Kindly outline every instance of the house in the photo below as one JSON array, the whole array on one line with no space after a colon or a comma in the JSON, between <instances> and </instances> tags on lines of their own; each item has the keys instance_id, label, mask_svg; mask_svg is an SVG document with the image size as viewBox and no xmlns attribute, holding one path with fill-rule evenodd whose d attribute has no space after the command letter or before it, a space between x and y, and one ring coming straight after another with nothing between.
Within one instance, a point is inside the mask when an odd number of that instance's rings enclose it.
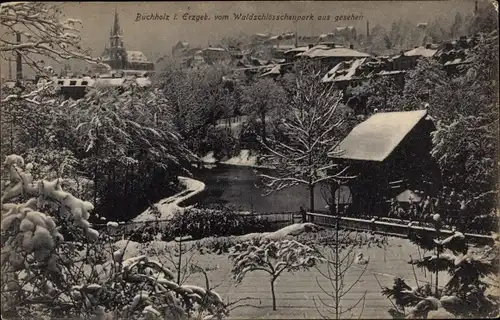
<instances>
[{"instance_id":1,"label":"house","mask_svg":"<svg viewBox=\"0 0 500 320\"><path fill-rule=\"evenodd\" d=\"M106 76L101 74L101 77L97 77L91 78L92 77L69 78L54 78L54 84L58 93L62 95L66 98L78 99L84 97L89 88L94 87L122 87L126 80L133 80L141 87L148 87L151 85L151 81L148 77L142 76L126 76L118 77L114 75Z\"/></svg>"},{"instance_id":2,"label":"house","mask_svg":"<svg viewBox=\"0 0 500 320\"><path fill-rule=\"evenodd\" d=\"M228 50L221 48L213 47L209 47L201 50L201 54L206 63L210 63L209 64L226 60L229 60L231 56Z\"/></svg>"},{"instance_id":3,"label":"house","mask_svg":"<svg viewBox=\"0 0 500 320\"><path fill-rule=\"evenodd\" d=\"M344 185L350 189L352 196L352 204L350 208L355 213L385 214L387 199L392 199L406 190L422 190L424 195L434 195L440 186L440 171L430 153L432 148L431 132L435 131L435 125L425 109L415 111L393 112L383 112L377 113L355 127L329 156L335 163L348 168L345 176L356 176L352 179L348 179Z\"/></svg>"}]
</instances>

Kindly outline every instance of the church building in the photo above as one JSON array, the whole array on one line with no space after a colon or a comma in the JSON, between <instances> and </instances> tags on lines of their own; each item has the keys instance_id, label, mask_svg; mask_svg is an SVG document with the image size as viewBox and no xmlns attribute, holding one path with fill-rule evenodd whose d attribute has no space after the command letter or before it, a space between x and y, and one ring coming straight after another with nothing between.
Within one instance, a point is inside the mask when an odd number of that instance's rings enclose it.
<instances>
[{"instance_id":1,"label":"church building","mask_svg":"<svg viewBox=\"0 0 500 320\"><path fill-rule=\"evenodd\" d=\"M116 10L115 11L114 22L110 32L110 47L105 47L103 54L101 56L102 62L110 66L114 70L121 70L125 72L129 70L140 71L154 71L154 63L148 60L144 53L140 51L129 51L125 49L123 39L123 32L120 26L118 14Z\"/></svg>"}]
</instances>

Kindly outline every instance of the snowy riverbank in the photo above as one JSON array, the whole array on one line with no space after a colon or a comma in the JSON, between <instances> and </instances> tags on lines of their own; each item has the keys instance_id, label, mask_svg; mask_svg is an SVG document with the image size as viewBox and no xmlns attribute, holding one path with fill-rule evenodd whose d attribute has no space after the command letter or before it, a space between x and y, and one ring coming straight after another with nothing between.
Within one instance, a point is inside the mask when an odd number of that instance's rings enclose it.
<instances>
[{"instance_id":1,"label":"snowy riverbank","mask_svg":"<svg viewBox=\"0 0 500 320\"><path fill-rule=\"evenodd\" d=\"M190 208L193 206L182 207L181 203L198 194L204 191L206 187L203 182L187 177L178 177L180 184L184 186L186 189L177 194L162 200L153 206L159 211L155 212L150 209L148 209L132 220L134 222L142 222L158 220L167 220L172 218L176 212L179 212Z\"/></svg>"},{"instance_id":2,"label":"snowy riverbank","mask_svg":"<svg viewBox=\"0 0 500 320\"><path fill-rule=\"evenodd\" d=\"M247 167L272 169L271 167L263 166L258 164L258 155L252 155L251 151L246 149L242 149L238 155L224 161L220 161L215 158L213 151L208 152L204 157L200 157L202 162L207 165L213 165L218 163L220 164L238 166L242 166Z\"/></svg>"}]
</instances>

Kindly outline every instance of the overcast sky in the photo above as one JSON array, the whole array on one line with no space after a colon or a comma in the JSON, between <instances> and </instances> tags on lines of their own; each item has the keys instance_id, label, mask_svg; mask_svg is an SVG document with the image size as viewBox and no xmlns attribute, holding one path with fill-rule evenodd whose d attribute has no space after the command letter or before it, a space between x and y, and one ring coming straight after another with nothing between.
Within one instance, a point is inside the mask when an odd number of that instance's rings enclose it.
<instances>
[{"instance_id":1,"label":"overcast sky","mask_svg":"<svg viewBox=\"0 0 500 320\"><path fill-rule=\"evenodd\" d=\"M303 21L298 24L299 34L314 35L329 32L336 26L354 25L363 34L366 29L366 20L370 21L371 28L378 24L389 27L392 22L400 17L406 18L415 23L426 22L439 16L454 18L456 12L472 12L474 8L474 0L453 0L449 1L282 1L272 1L190 2L153 2L117 3L109 2L65 3L64 12L67 17L79 18L83 21L82 37L86 46L90 46L100 54L105 44L109 44L109 33L113 20L115 8L117 8L124 35L124 42L128 50L138 50L150 55L160 52L170 52L172 46L179 40L186 41L193 45L207 46L225 36L235 35L241 32L248 34L269 32L274 33L294 30L294 23L290 21L234 21L233 13L311 14L316 17L330 15L330 21ZM153 13L172 15L177 14L178 21L135 21L138 13L147 15ZM182 15L188 12L192 14L207 14L211 20L198 22L182 20ZM334 21L336 15L362 15L363 19L356 21ZM227 21L215 21L214 15L227 14L231 18Z\"/></svg>"},{"instance_id":2,"label":"overcast sky","mask_svg":"<svg viewBox=\"0 0 500 320\"><path fill-rule=\"evenodd\" d=\"M303 21L298 23L299 35L317 35L330 32L337 26L346 26L351 25L357 28L360 33L366 33L366 20L373 27L378 24L388 27L395 19L405 18L415 23L426 22L438 17L452 20L457 12L466 13L472 12L474 8L474 0L447 0L443 1L295 1L239 1L217 2L77 2L68 2L63 5L63 11L66 17L82 19L83 25L81 32L83 47L91 47L93 56L100 56L104 48L109 42L109 32L113 23L115 7L117 8L127 50L143 51L152 61L160 54L169 54L173 45L180 40L189 42L193 46L206 46L217 43L222 37L236 35L242 32L247 34L262 33L278 33L295 30L294 23L290 21L235 21L233 14L243 13L296 14L313 15L316 21ZM161 20L153 21L135 21L138 13L145 15L156 13L170 15L170 21ZM184 21L182 17L184 13L195 14L207 14L211 21ZM356 21L335 21L335 16L352 14L364 17ZM231 18L227 21L215 21L215 15L227 14ZM317 21L318 16L330 15L330 21ZM173 20L173 14L177 14L177 20Z\"/></svg>"}]
</instances>

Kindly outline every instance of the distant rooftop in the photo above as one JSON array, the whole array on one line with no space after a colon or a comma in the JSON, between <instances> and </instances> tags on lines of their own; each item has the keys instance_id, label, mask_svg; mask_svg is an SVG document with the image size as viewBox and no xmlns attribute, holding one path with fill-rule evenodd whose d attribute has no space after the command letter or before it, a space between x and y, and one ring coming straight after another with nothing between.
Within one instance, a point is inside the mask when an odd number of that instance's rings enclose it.
<instances>
[{"instance_id":1,"label":"distant rooftop","mask_svg":"<svg viewBox=\"0 0 500 320\"><path fill-rule=\"evenodd\" d=\"M324 45L318 45L305 52L298 54L298 56L304 56L312 58L319 57L360 57L358 58L365 57L370 57L370 55L353 49L343 48L330 48Z\"/></svg>"},{"instance_id":2,"label":"distant rooftop","mask_svg":"<svg viewBox=\"0 0 500 320\"><path fill-rule=\"evenodd\" d=\"M407 56L414 56L431 57L435 55L438 50L436 49L428 48L421 46L405 52L404 54Z\"/></svg>"}]
</instances>

